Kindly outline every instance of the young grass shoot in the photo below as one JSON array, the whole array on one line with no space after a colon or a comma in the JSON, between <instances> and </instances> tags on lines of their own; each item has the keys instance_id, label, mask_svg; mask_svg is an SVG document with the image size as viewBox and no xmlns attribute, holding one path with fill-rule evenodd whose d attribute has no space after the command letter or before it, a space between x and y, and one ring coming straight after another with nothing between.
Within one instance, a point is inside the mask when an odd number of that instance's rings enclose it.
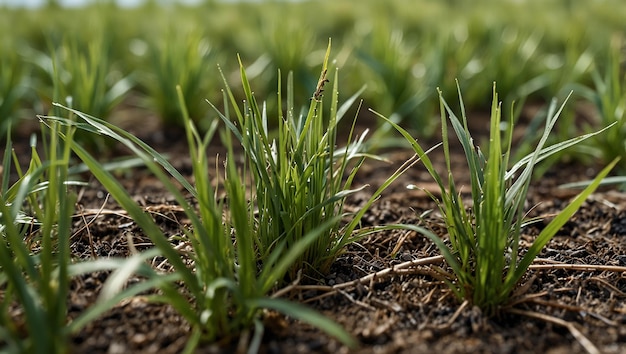
<instances>
[{"instance_id":1,"label":"young grass shoot","mask_svg":"<svg viewBox=\"0 0 626 354\"><path fill-rule=\"evenodd\" d=\"M397 171L375 192L356 215L345 215L343 208L346 197L361 190L367 186L352 189L351 183L366 157L377 158L365 153L363 146L365 134L353 140L356 117L350 126L347 137L348 145L342 148L337 147L339 124L359 93L349 98L342 106L338 106L339 95L337 71L330 84L328 77L329 43L318 82L310 101L308 112L298 112L294 104L294 91L293 76L289 73L286 103L278 86L278 111L275 120L270 120L264 105L260 106L251 89L242 64L241 74L245 97L244 105L241 110L225 79L227 97L233 108L222 113L213 105L223 121L242 147L245 161L244 173L254 182L251 199L259 217L255 225L256 245L264 262L274 262L271 255L284 257L312 231L324 226L319 236L298 258L289 270L287 280L295 280L299 270L315 276L327 274L331 265L348 244L360 238L360 233L353 233L364 214L386 187L402 173L402 169ZM324 116L324 96L325 92L330 92L331 100L329 117ZM270 124L277 124L277 134L270 132ZM341 221L341 215L348 221Z\"/></svg>"},{"instance_id":2,"label":"young grass shoot","mask_svg":"<svg viewBox=\"0 0 626 354\"><path fill-rule=\"evenodd\" d=\"M74 211L75 194L68 193L68 169L70 158L70 145L62 143L56 134L64 127L52 123L47 155L43 161L37 153L35 139L31 139L31 157L28 169L22 173L17 157L13 154L18 180L9 186L12 147L10 134L7 140L2 164L3 172L0 194L0 310L0 341L7 346L2 349L9 353L59 353L68 351L67 313L66 304L69 291L70 239L71 217ZM16 311L23 312L18 320L12 317ZM69 127L63 132L71 137L73 128Z\"/></svg>"},{"instance_id":3,"label":"young grass shoot","mask_svg":"<svg viewBox=\"0 0 626 354\"><path fill-rule=\"evenodd\" d=\"M243 143L247 156L242 167L237 166L230 134L223 134L223 140L228 149L224 186L228 202L216 197L217 190L211 185L206 150L216 128L216 124L203 136L196 129L183 104L182 91L178 90L193 164L194 186L190 184L163 156L134 136L111 124L73 109L64 107L85 122L78 125L70 120L54 117L46 118L72 126L89 126L88 131L96 131L117 141L130 149L163 184L184 210L191 223L189 230L180 235L164 235L150 216L145 213L100 162L79 144L71 144L72 149L117 202L123 207L154 243L155 250L134 256L116 268L116 273L108 281L100 303L103 308L126 296L131 296L152 286L160 289L162 293L149 298L170 304L189 321L193 330L187 349L192 350L200 340L209 341L231 337L255 325L255 332L250 345L257 348L263 332L259 317L261 308L272 308L320 327L346 344L354 344L353 339L335 323L300 305L267 296L289 276L295 278L297 271L311 265L326 269L345 245L353 240L351 233L357 225L357 218L341 229L341 207L344 197L355 191L342 189L349 185L354 173L349 174L347 183L343 179L350 159L357 157L360 162L364 156L357 151L362 141L345 149L335 150L336 119L345 109L332 105L332 131L326 132L322 129L321 100L325 78L324 73L315 92L307 118L297 123L293 118L293 106L289 111L290 119L282 120L279 131L281 146L288 146L289 151L269 144L267 121L262 122L257 106L242 69L242 79L248 95L248 110L255 109L251 115L240 115L240 125L250 130L241 133L222 115L230 130ZM167 273L147 267L142 262L157 254L164 256L173 270ZM124 280L135 272L147 278L145 282L122 291ZM249 200L247 175L239 170L254 171L257 182L252 188L256 196ZM173 182L173 177L198 204L197 210ZM76 319L76 328L93 319L94 312ZM182 255L174 242L188 244L192 250ZM99 266L113 266L112 262L102 261ZM287 199L280 204L276 194ZM173 282L181 280L182 290ZM336 88L333 95L336 101L338 94ZM255 137L244 141L242 136ZM232 92L226 90L233 101ZM290 102L294 96L290 90Z\"/></svg>"},{"instance_id":4,"label":"young grass shoot","mask_svg":"<svg viewBox=\"0 0 626 354\"><path fill-rule=\"evenodd\" d=\"M599 173L590 185L586 188L542 230L528 249L520 249L520 237L525 221L526 210L524 206L534 167L537 163L551 155L603 131L585 135L546 147L545 144L564 106L557 107L555 100L551 103L547 121L541 138L534 151L509 168L513 126L509 121L503 138L502 133L501 107L494 85L493 100L491 112L489 145L486 156L476 144L469 131L461 93L459 88L459 98L461 110L460 120L440 94L440 106L444 156L447 169L445 179L440 175L423 149L409 133L396 124L388 120L409 142L440 189L441 196L430 195L438 205L448 232L448 243L428 230L415 225L394 225L397 227L416 231L425 235L435 243L454 272L455 278L448 280L448 284L457 297L479 307L488 315L496 314L508 301L511 294L537 255L596 188L617 162L613 161ZM462 146L470 172L471 205L464 201L452 173L446 115Z\"/></svg>"}]
</instances>

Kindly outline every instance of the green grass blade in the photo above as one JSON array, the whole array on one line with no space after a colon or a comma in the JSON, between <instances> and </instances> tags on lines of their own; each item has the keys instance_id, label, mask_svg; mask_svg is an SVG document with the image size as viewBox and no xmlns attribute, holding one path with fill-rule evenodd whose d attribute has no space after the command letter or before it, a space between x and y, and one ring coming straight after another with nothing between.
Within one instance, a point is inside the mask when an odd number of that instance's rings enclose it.
<instances>
[{"instance_id":1,"label":"green grass blade","mask_svg":"<svg viewBox=\"0 0 626 354\"><path fill-rule=\"evenodd\" d=\"M81 160L87 165L94 176L109 192L116 200L129 214L133 219L144 231L163 254L172 264L176 270L181 272L182 278L187 282L187 286L195 293L200 291L196 283L195 277L183 262L178 253L168 241L166 237L148 214L141 209L132 199L120 183L107 171L102 167L100 163L83 148L80 145L72 144L72 149ZM168 182L166 177L157 169L152 168L153 172L157 172L161 180ZM147 156L144 160L149 167L154 165L153 159ZM168 190L175 192L177 189L169 183ZM190 217L196 214L189 212ZM183 201L185 197L179 196ZM140 154L142 158L146 155ZM200 224L199 220L196 221Z\"/></svg>"},{"instance_id":2,"label":"green grass blade","mask_svg":"<svg viewBox=\"0 0 626 354\"><path fill-rule=\"evenodd\" d=\"M7 192L9 187L8 187L10 175L11 167L11 159L12 143L10 133L10 128L7 133L7 138L5 146L5 150L4 152L2 165L3 167L1 184L0 185L0 195L5 196Z\"/></svg>"},{"instance_id":3,"label":"green grass blade","mask_svg":"<svg viewBox=\"0 0 626 354\"><path fill-rule=\"evenodd\" d=\"M276 283L281 280L284 275L293 265L296 259L302 255L316 239L332 225L336 223L340 220L340 216L336 216L310 231L294 244L290 246L289 251L280 258L276 258L277 262L267 266L263 269L259 277L261 293L268 293ZM280 247L274 252L280 252Z\"/></svg>"},{"instance_id":4,"label":"green grass blade","mask_svg":"<svg viewBox=\"0 0 626 354\"><path fill-rule=\"evenodd\" d=\"M328 334L336 338L346 345L352 348L356 348L357 344L356 340L340 326L331 320L309 308L300 304L286 301L281 299L262 298L248 300L251 307L273 309L299 320L312 325L322 330Z\"/></svg>"},{"instance_id":5,"label":"green grass blade","mask_svg":"<svg viewBox=\"0 0 626 354\"><path fill-rule=\"evenodd\" d=\"M114 125L107 122L74 109L56 103L53 105L67 110L75 114L81 118L100 134L108 136L121 143L131 150L135 154L143 159L153 160L160 165L180 183L190 193L196 198L195 190L189 183L164 157L151 147L133 135ZM61 118L53 117L41 117L47 119L58 120L67 124L73 124L69 121Z\"/></svg>"},{"instance_id":6,"label":"green grass blade","mask_svg":"<svg viewBox=\"0 0 626 354\"><path fill-rule=\"evenodd\" d=\"M5 226L4 233L9 240L12 240L8 242L3 236L0 242L0 264L2 271L13 288L17 299L23 307L28 331L32 334L37 333L42 335L38 338L40 345L47 345L51 343L48 330L44 311L41 307L41 303L37 292L29 283L26 277L22 275L23 264L20 268L19 262L14 262L13 252L16 248L25 251L25 247L21 242L21 234L15 227L11 218L11 213L3 202L0 206L0 219ZM34 352L45 354L45 348L39 346L36 340ZM30 281L36 282L36 278Z\"/></svg>"},{"instance_id":7,"label":"green grass blade","mask_svg":"<svg viewBox=\"0 0 626 354\"><path fill-rule=\"evenodd\" d=\"M534 163L540 162L553 155L568 148L578 144L585 140L598 135L614 127L616 121L608 126L596 131L578 136L546 147L538 151L538 155ZM535 152L523 157L507 171L505 178L510 179L514 177L517 172L531 161L532 156Z\"/></svg>"},{"instance_id":8,"label":"green grass blade","mask_svg":"<svg viewBox=\"0 0 626 354\"><path fill-rule=\"evenodd\" d=\"M377 112L372 110L370 111L390 124L408 141L420 160L421 160L431 176L433 177L441 189L445 191L445 187L442 180L437 172L434 167L430 159L427 155L427 153L416 140L412 136L409 132L396 123ZM440 145L439 143L436 147Z\"/></svg>"},{"instance_id":9,"label":"green grass blade","mask_svg":"<svg viewBox=\"0 0 626 354\"><path fill-rule=\"evenodd\" d=\"M590 194L594 192L601 182L608 174L620 159L615 159L601 171L591 183L573 199L567 207L562 211L544 228L528 250L528 251L520 261L511 277L507 278L504 289L510 291L521 278L533 261L543 248L580 207Z\"/></svg>"}]
</instances>

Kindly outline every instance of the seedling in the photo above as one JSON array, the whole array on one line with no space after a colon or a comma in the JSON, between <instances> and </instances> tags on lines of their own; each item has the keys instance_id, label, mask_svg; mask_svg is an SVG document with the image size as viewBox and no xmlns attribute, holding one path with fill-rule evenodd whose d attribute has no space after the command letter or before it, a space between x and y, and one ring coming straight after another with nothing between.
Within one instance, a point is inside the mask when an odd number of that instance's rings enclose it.
<instances>
[{"instance_id":1,"label":"seedling","mask_svg":"<svg viewBox=\"0 0 626 354\"><path fill-rule=\"evenodd\" d=\"M565 104L557 109L556 102L552 102L543 134L535 150L508 169L513 127L510 122L503 139L501 135L501 107L494 87L491 114L489 147L486 155L475 145L468 128L462 97L459 88L459 97L462 119L458 118L440 94L441 119L444 155L447 168L447 185L421 147L409 133L394 123L390 122L410 143L439 187L442 197L431 196L438 205L449 235L449 243L444 242L441 238L430 231L414 225L397 225L397 227L413 230L422 233L437 245L456 276L447 283L457 297L483 309L488 314L495 314L509 299L511 293L535 258L569 218L573 215L618 161L616 159L599 173L592 183L584 190L542 230L528 250L520 249L520 236L524 224L526 195L531 181L533 169L537 163L553 154L605 130L575 138L544 148L549 135ZM467 160L471 183L471 208L464 203L452 173L446 115L462 146Z\"/></svg>"},{"instance_id":2,"label":"seedling","mask_svg":"<svg viewBox=\"0 0 626 354\"><path fill-rule=\"evenodd\" d=\"M0 309L0 341L4 346L1 351L16 353L59 353L68 351L66 298L69 292L69 273L70 258L69 249L70 229L75 197L72 193L68 193L68 169L70 152L69 145L61 143L56 135L61 127L57 124L52 124L47 158L42 162L37 152L34 138L32 144L30 165L26 171L22 172L16 160L15 168L19 179L9 186L9 179L11 168L11 139L9 134L2 164L3 168L2 185L0 192ZM15 305L24 314L18 319L11 317L16 312L7 310ZM66 135L71 136L73 128L63 130Z\"/></svg>"},{"instance_id":3,"label":"seedling","mask_svg":"<svg viewBox=\"0 0 626 354\"><path fill-rule=\"evenodd\" d=\"M600 125L613 125L607 132L592 139L586 144L591 151L592 155L605 161L626 156L626 73L623 68L622 54L624 41L617 37L613 37L605 65L601 66L597 62L592 75L594 84L594 89L578 87L583 96L593 103L598 111ZM618 166L618 171L621 175L626 173L626 165L623 159Z\"/></svg>"},{"instance_id":4,"label":"seedling","mask_svg":"<svg viewBox=\"0 0 626 354\"><path fill-rule=\"evenodd\" d=\"M148 72L144 72L141 78L148 93L147 106L157 113L166 126L181 126L185 124L182 118L176 90L179 86L184 95L191 119L200 123L206 114L206 107L202 104L206 94L207 82L211 82L209 74L211 69L215 68L215 61L216 53L208 39L198 28L176 28L172 26L166 30L164 34L148 41Z\"/></svg>"},{"instance_id":5,"label":"seedling","mask_svg":"<svg viewBox=\"0 0 626 354\"><path fill-rule=\"evenodd\" d=\"M257 349L264 331L259 317L263 308L272 308L317 326L349 345L354 345L354 340L338 325L301 305L267 297L284 280L286 274L294 269L302 269L302 256L321 249L320 243L329 230L336 230L340 224L340 216L335 209L327 209L324 218L306 222L307 228L297 228L298 238L288 238L282 233L266 234L275 227L271 216L292 217L286 213L270 215L267 206L258 200L270 203L269 192L260 197L257 189L258 217L253 203L247 200L247 187L236 165L230 135L224 134L224 141L229 151L226 166L226 181L224 186L228 201L227 206L216 197L216 191L210 182L209 167L206 150L216 128L215 123L203 137L196 129L185 107L182 91L179 87L178 94L182 109L193 168L195 186L191 185L163 156L134 136L111 124L70 108L59 106L78 116L85 124L78 124L69 119L46 117L70 126L87 127L119 142L131 150L162 183L184 210L191 223L190 231L184 232L183 240L192 246L193 251L183 257L150 216L146 214L98 160L78 144L71 144L72 149L100 182L152 240L156 248L123 261L102 260L93 264L92 269L117 269L111 276L95 309L82 315L72 323L71 330L76 330L95 318L100 313L122 299L154 287L160 288L162 295L151 296L151 300L169 303L188 320L194 329L186 349L191 350L201 341L211 341L235 335L254 326L255 330L250 346ZM307 174L322 183L327 182L313 174L328 174L327 163L334 153L332 148L313 161L326 169L318 171L316 165L307 166ZM159 254L165 256L174 271L164 275L143 262ZM318 202L310 212L315 212L329 204L335 202L352 191L342 191L333 195L330 201ZM123 290L125 280L134 273L142 275L147 281ZM198 211L173 182L172 177L198 202ZM317 148L317 144L307 140L308 145L300 145L301 157L304 149ZM350 239L346 237L332 245L338 249ZM245 162L244 171L266 165L256 164L249 165ZM270 155L260 155L269 151L260 150L253 156L267 159ZM311 195L299 196L323 200L327 195ZM266 131L251 131L256 136L262 136ZM334 176L333 183L340 183L341 176ZM187 265L185 258L194 264L193 270ZM324 247L328 263L328 242ZM182 288L174 284L179 280ZM260 227L267 224L269 228Z\"/></svg>"},{"instance_id":6,"label":"seedling","mask_svg":"<svg viewBox=\"0 0 626 354\"><path fill-rule=\"evenodd\" d=\"M275 137L269 129L269 118L264 106L260 107L251 89L242 64L241 75L246 99L242 110L225 80L226 94L234 113L231 120L230 109L223 113L212 105L230 131L241 145L247 169L245 171L253 182L252 198L254 209L258 210L258 221L255 226L256 244L264 261L271 261L270 254L285 256L291 253L292 246L298 243L308 234L322 225L326 227L315 241L298 259L289 270L289 279L295 279L297 272L302 269L309 275L327 274L332 263L341 253L348 244L359 239L362 235L353 232L358 225L362 216L388 185L401 174L400 170L393 174L372 196L356 215L345 215L343 209L345 198L366 187L351 188L352 182L365 157L377 158L365 153L363 147L365 133L353 141L355 120L350 127L348 135L348 146L337 149L338 126L342 118L356 99L356 95L349 98L342 106L338 107L338 75L336 71L332 83L330 117L324 117L323 97L329 84L327 67L330 50L330 42L319 79L311 98L308 113L298 115L294 106L293 75L288 76L286 112L279 109L276 116L277 130ZM280 85L278 91L278 106L283 108L283 98ZM345 216L345 225L337 216Z\"/></svg>"}]
</instances>

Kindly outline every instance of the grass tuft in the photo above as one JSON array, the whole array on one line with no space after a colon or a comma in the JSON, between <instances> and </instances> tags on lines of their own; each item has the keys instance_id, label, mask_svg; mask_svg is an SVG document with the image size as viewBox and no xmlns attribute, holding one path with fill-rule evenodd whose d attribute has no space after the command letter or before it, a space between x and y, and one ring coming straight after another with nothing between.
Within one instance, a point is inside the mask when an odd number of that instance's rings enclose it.
<instances>
[{"instance_id":1,"label":"grass tuft","mask_svg":"<svg viewBox=\"0 0 626 354\"><path fill-rule=\"evenodd\" d=\"M318 236L290 267L286 281L295 279L298 271L302 270L309 275L327 274L334 260L338 257L347 245L362 236L354 232L363 214L389 184L399 176L400 172L391 176L356 215L346 215L342 209L346 198L367 186L352 188L352 182L365 158L374 156L366 154L363 147L365 134L355 138L356 115L348 131L346 148L337 147L339 124L359 93L347 99L343 105L339 106L338 73L330 76L328 66L330 47L329 43L318 82L311 97L308 111L299 113L295 108L293 74L288 74L286 102L282 94L282 87L278 87L278 107L286 107L285 111L279 108L275 119L270 119L264 105L260 106L250 86L242 64L240 70L245 96L244 107L240 108L225 78L226 94L232 108L223 113L212 105L226 126L241 146L245 160L244 174L253 181L251 201L258 214L258 220L254 226L255 244L264 262L274 262L273 256L284 257L313 230L325 225ZM324 95L329 92L331 97L329 117L324 116ZM278 125L274 134L268 127L273 124ZM344 217L343 222L338 216Z\"/></svg>"},{"instance_id":2,"label":"grass tuft","mask_svg":"<svg viewBox=\"0 0 626 354\"><path fill-rule=\"evenodd\" d=\"M410 143L441 190L441 197L431 196L437 203L442 214L449 236L449 244L433 233L414 225L396 225L396 227L413 230L422 233L435 243L454 272L455 279L449 279L448 284L459 299L468 300L490 315L495 314L508 300L510 295L536 256L596 188L600 182L616 164L616 159L602 170L590 185L584 190L544 228L527 250L520 249L520 237L525 218L524 206L534 167L540 161L568 147L603 131L568 140L548 147L544 146L565 104L557 108L556 101L552 102L543 134L534 151L509 168L513 126L510 121L503 137L501 129L501 108L494 85L491 112L489 145L486 154L476 145L469 131L461 93L459 88L459 101L461 109L461 119L457 117L440 93L440 100L443 146L447 172L445 179L436 171L432 163L421 147L406 130L388 120ZM471 187L471 208L464 202L452 173L446 116L463 148L470 173Z\"/></svg>"},{"instance_id":3,"label":"grass tuft","mask_svg":"<svg viewBox=\"0 0 626 354\"><path fill-rule=\"evenodd\" d=\"M31 157L28 169L22 173L15 155L16 165L11 165L12 141L9 133L2 164L3 172L0 194L0 310L0 341L3 345L2 351L12 353L59 353L68 351L67 313L66 302L69 291L70 239L71 216L74 210L75 194L69 193L68 168L70 157L69 144L63 144L56 135L62 130L71 137L73 128L63 129L62 125L52 124L50 128L50 140L46 146L48 154L43 162L37 152L35 140L31 142ZM13 166L19 178L9 186L9 176ZM16 319L14 315L20 312L21 316Z\"/></svg>"},{"instance_id":4,"label":"grass tuft","mask_svg":"<svg viewBox=\"0 0 626 354\"><path fill-rule=\"evenodd\" d=\"M163 156L134 136L111 124L73 109L57 105L80 118L80 123L60 117L46 117L51 121L82 128L114 139L132 151L163 184L184 210L192 225L183 234L172 237L165 236L152 218L142 210L106 167L79 144L71 143L72 150L154 243L155 248L123 260L99 260L81 269L116 269L107 282L99 303L72 323L71 330L75 331L121 299L154 288L159 288L162 294L150 296L152 300L171 304L194 328L186 349L192 351L199 342L230 338L254 326L255 330L250 346L257 346L263 333L260 318L262 308L273 308L293 317L314 324L351 347L356 341L341 328L328 319L300 305L268 296L302 258L327 232L340 223L340 216L330 209L323 220L307 224L309 228L300 230L300 238L290 241L275 237L271 246L259 247L263 231L259 226L268 220L265 209L256 210L254 202L248 200L247 177L235 163L236 159L230 134L223 134L223 139L229 151L226 162L224 187L227 199L218 199L216 190L207 171L210 171L206 150L217 128L217 120L206 133L200 135L186 109L181 88L177 93L181 104L193 168L194 185L190 184ZM174 270L165 273L147 266L146 261L157 255L163 255ZM145 282L123 289L123 285L131 274L139 274L145 278ZM174 243L175 239L190 245L192 251L182 254ZM197 203L197 209L179 189L173 178ZM311 140L299 147L301 152L318 146ZM317 164L306 167L309 174L319 173ZM317 151L324 157L320 160L326 162L334 153ZM334 201L350 192L338 192ZM244 164L243 171L258 167ZM307 130L301 128L300 135L305 136ZM260 136L262 132L254 131L255 136ZM253 156L261 156L262 150ZM343 176L335 176L336 182ZM265 201L271 201L268 194Z\"/></svg>"}]
</instances>

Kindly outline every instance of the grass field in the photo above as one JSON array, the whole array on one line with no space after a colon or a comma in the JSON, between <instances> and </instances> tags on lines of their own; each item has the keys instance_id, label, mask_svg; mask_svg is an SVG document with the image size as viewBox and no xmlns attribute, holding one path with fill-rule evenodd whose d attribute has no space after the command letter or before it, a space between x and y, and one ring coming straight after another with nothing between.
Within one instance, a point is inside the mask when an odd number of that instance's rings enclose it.
<instances>
[{"instance_id":1,"label":"grass field","mask_svg":"<svg viewBox=\"0 0 626 354\"><path fill-rule=\"evenodd\" d=\"M170 305L190 326L185 352L192 352L200 345L236 338L253 353L262 346L266 313L277 311L326 331L349 349L357 345L354 337L339 325L300 303L279 299L303 279L317 287L349 246L377 232L401 229L422 232L436 245L452 271L434 270L463 305L475 305L488 315L497 315L507 307L535 258L610 172L626 175L626 4L621 0L587 1L555 0L496 1L428 0L206 2L193 6L149 1L137 8L121 8L109 1L96 1L85 7L0 8L0 135L3 141L0 196L0 352L65 353L72 349L71 338L125 298L140 298ZM417 164L425 167L440 191L427 191L439 208L446 235L412 224L362 226L362 217L396 179ZM527 195L536 164L544 172L550 165L572 160L598 175L526 249L521 246L522 231L537 219L528 220ZM146 239L139 247L130 239L125 257L96 257L88 222L78 225L80 198L97 181ZM174 234L167 233L122 182L134 172L138 164L164 187L182 217ZM178 170L176 162L117 125L130 116L139 130L145 121L156 119L162 132L179 131L188 145L189 170ZM376 154L388 146L412 148L417 154L383 178L376 190L363 197L366 186L352 184L366 160L385 160ZM72 297L72 281L105 270L110 275L93 306L70 318L67 298ZM464 200L452 169L448 128L459 138L469 168L472 203ZM445 175L437 171L420 141L443 141ZM473 140L468 117L490 115L485 141ZM90 239L91 258L74 256L76 234ZM215 145L224 149L213 166L205 151ZM515 137L513 127L519 118L528 129ZM356 133L358 119L367 119L369 131ZM122 151L130 152L131 160L109 162ZM346 204L350 198L362 198L358 207Z\"/></svg>"},{"instance_id":2,"label":"grass field","mask_svg":"<svg viewBox=\"0 0 626 354\"><path fill-rule=\"evenodd\" d=\"M367 107L394 114L423 134L430 134L437 109L437 86L451 99L455 90L454 78L459 80L468 109L488 109L492 83L496 80L504 102L531 100L547 101L555 96L564 97L575 84L593 88L592 72L604 69L610 56L612 41L621 41L626 7L617 0L585 2L565 1L416 1L397 0L381 2L368 0L357 5L349 1L328 1L237 3L210 2L192 8L171 4L165 7L148 4L139 8L121 9L105 1L83 8L4 9L0 15L0 29L6 34L0 42L3 73L0 93L5 97L0 107L4 117L32 118L32 112L48 113L52 101L64 102L72 95L72 106L106 119L128 95L137 95L139 101L169 124L181 124L174 87L181 84L192 118L197 120L211 114L203 99L219 100L221 83L217 69L218 63L230 78L238 69L236 55L240 56L260 97L267 97L270 104L278 69L294 73L295 88L303 93L314 90L326 43L331 37L334 44L332 63L341 69L339 78L346 96L367 85L362 95Z\"/></svg>"}]
</instances>

